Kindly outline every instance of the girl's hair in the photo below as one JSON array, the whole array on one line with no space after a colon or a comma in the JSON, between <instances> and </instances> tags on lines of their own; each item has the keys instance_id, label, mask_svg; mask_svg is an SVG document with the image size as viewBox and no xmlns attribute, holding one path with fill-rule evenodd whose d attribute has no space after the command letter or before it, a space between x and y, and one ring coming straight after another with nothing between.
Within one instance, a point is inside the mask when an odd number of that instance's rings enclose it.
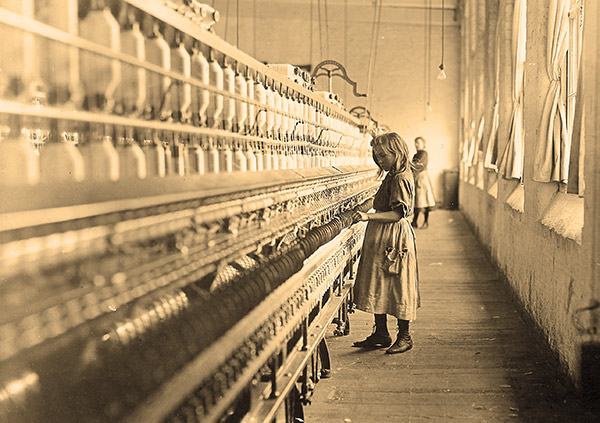
<instances>
[{"instance_id":1,"label":"girl's hair","mask_svg":"<svg viewBox=\"0 0 600 423\"><path fill-rule=\"evenodd\" d=\"M394 169L395 172L404 172L408 168L413 171L418 169L418 166L413 163L409 158L409 151L407 143L401 138L401 136L394 132L386 133L376 136L371 142L371 147L379 146L384 152L394 154L396 158Z\"/></svg>"}]
</instances>

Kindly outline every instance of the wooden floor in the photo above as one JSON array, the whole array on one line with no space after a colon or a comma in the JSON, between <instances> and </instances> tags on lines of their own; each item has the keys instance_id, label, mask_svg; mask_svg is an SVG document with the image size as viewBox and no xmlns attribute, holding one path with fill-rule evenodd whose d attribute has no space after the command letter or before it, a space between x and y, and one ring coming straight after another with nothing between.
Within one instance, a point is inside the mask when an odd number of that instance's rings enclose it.
<instances>
[{"instance_id":1,"label":"wooden floor","mask_svg":"<svg viewBox=\"0 0 600 423\"><path fill-rule=\"evenodd\" d=\"M431 212L431 220L429 229L416 231L420 272L422 307L415 322L410 325L415 346L411 351L398 355L385 355L383 349L368 351L350 347L353 341L364 339L372 330L373 316L359 311L351 316L351 334L345 337L335 337L331 332L327 339L332 355L332 377L318 382L311 404L305 408L305 423L329 423L458 422L600 422L600 416L588 410L583 411L557 378L553 364L524 321L466 223L459 211L438 211ZM388 327L395 330L395 321L389 316Z\"/></svg>"}]
</instances>

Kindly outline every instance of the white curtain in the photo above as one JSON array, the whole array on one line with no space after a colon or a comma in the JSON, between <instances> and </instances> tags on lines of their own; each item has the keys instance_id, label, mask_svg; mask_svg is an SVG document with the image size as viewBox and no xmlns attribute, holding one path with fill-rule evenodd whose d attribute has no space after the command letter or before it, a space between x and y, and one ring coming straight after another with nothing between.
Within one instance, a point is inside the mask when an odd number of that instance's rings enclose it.
<instances>
[{"instance_id":1,"label":"white curtain","mask_svg":"<svg viewBox=\"0 0 600 423\"><path fill-rule=\"evenodd\" d=\"M461 155L461 167L463 180L468 182L470 163L469 159L470 147L474 132L474 123L472 119L471 98L474 94L472 90L471 71L470 73L471 63L470 57L473 47L473 40L471 35L474 31L473 24L474 21L472 17L474 13L473 8L475 2L467 2L465 9L464 19L462 23L462 28L464 28L464 44L461 49L462 69L464 69L462 93L463 97L461 102L462 112L462 124Z\"/></svg>"},{"instance_id":2,"label":"white curtain","mask_svg":"<svg viewBox=\"0 0 600 423\"><path fill-rule=\"evenodd\" d=\"M462 155L462 161L466 163L467 166L471 166L472 162L471 157L471 152L475 137L475 122L471 121L465 135L463 140Z\"/></svg>"},{"instance_id":3,"label":"white curtain","mask_svg":"<svg viewBox=\"0 0 600 423\"><path fill-rule=\"evenodd\" d=\"M519 179L522 177L523 163L523 141L524 137L523 122L523 94L524 72L526 53L526 0L515 0L513 14L512 40L513 64L513 88L512 92L513 104L513 108L508 142L504 151L500 163L499 170L506 178L515 178Z\"/></svg>"},{"instance_id":4,"label":"white curtain","mask_svg":"<svg viewBox=\"0 0 600 423\"><path fill-rule=\"evenodd\" d=\"M499 99L500 95L499 90L500 60L500 46L501 42L500 37L501 20L499 17L496 27L495 42L495 60L494 69L495 73L494 78L494 104L490 132L484 154L484 168L497 171L497 146L498 138L499 116Z\"/></svg>"},{"instance_id":5,"label":"white curtain","mask_svg":"<svg viewBox=\"0 0 600 423\"><path fill-rule=\"evenodd\" d=\"M490 132L488 139L487 145L484 156L484 168L496 171L499 170L496 163L497 159L497 150L496 152L498 138L499 118L499 104L497 100L494 105L491 127Z\"/></svg>"},{"instance_id":6,"label":"white curtain","mask_svg":"<svg viewBox=\"0 0 600 423\"><path fill-rule=\"evenodd\" d=\"M568 186L568 192L578 194L582 196L585 188L583 171L585 154L585 141L584 137L585 117L583 94L583 66L581 66L581 59L583 51L583 27L584 25L583 0L576 0L571 6L569 13L571 36L569 45L577 50L579 54L570 56L569 65L570 69L576 68L576 72L573 76L572 85L574 86L569 88L569 102L567 106L569 139L571 147L570 152L570 156Z\"/></svg>"},{"instance_id":7,"label":"white curtain","mask_svg":"<svg viewBox=\"0 0 600 423\"><path fill-rule=\"evenodd\" d=\"M477 132L473 134L470 145L469 150L468 162L470 166L478 164L479 155L478 153L480 149L481 143L483 138L483 134L485 126L485 118L482 116L480 119L478 127Z\"/></svg>"},{"instance_id":8,"label":"white curtain","mask_svg":"<svg viewBox=\"0 0 600 423\"><path fill-rule=\"evenodd\" d=\"M565 83L560 80L562 69L568 46L569 36L568 26L569 22L568 16L570 0L551 0L549 13L547 55L546 63L547 73L550 83L544 106L540 131L540 135L537 146L534 165L534 180L542 182L559 181L566 181L568 177L568 167L570 151L570 142L567 129L566 108L562 98L562 90Z\"/></svg>"}]
</instances>

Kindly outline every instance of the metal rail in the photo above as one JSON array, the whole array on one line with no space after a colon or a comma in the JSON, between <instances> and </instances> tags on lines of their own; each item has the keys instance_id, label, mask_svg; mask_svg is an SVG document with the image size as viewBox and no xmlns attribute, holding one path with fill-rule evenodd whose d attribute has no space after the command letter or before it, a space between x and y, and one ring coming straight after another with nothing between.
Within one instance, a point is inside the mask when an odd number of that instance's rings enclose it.
<instances>
[{"instance_id":1,"label":"metal rail","mask_svg":"<svg viewBox=\"0 0 600 423\"><path fill-rule=\"evenodd\" d=\"M271 138L267 138L237 133L224 130L204 127L197 127L192 125L152 120L147 120L116 115L76 110L69 110L48 106L41 107L37 105L20 103L14 101L0 100L0 113L66 120L135 127L145 129L169 131L192 134L249 141L280 146L290 145L297 146L299 141L282 141ZM304 124L311 124L331 131L346 137L356 138L352 134L342 133L329 127L304 119L299 120ZM336 149L308 142L304 142L312 148L331 152L344 149L340 148ZM268 107L258 103L265 111ZM295 119L292 115L288 115Z\"/></svg>"}]
</instances>

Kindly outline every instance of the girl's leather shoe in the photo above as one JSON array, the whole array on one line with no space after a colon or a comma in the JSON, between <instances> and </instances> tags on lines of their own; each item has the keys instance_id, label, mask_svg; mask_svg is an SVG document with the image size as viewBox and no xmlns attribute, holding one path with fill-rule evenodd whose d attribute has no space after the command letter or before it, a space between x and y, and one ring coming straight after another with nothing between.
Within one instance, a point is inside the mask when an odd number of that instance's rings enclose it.
<instances>
[{"instance_id":1,"label":"girl's leather shoe","mask_svg":"<svg viewBox=\"0 0 600 423\"><path fill-rule=\"evenodd\" d=\"M392 338L388 335L382 335L374 333L362 341L358 341L354 342L353 347L366 348L384 348L389 347L392 343Z\"/></svg>"},{"instance_id":2,"label":"girl's leather shoe","mask_svg":"<svg viewBox=\"0 0 600 423\"><path fill-rule=\"evenodd\" d=\"M386 350L386 354L394 354L403 353L413 348L413 343L412 339L409 334L405 336L399 336L392 346Z\"/></svg>"}]
</instances>

